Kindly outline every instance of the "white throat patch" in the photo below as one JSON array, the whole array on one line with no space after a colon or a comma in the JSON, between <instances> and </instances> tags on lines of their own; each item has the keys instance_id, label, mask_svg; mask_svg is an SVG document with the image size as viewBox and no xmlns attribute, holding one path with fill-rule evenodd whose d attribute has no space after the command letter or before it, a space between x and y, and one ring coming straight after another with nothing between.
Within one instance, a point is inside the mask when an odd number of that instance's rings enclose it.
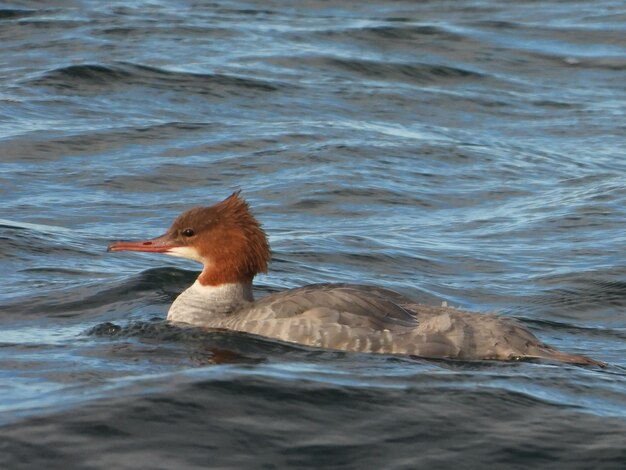
<instances>
[{"instance_id":1,"label":"white throat patch","mask_svg":"<svg viewBox=\"0 0 626 470\"><path fill-rule=\"evenodd\" d=\"M200 262L200 263L204 263L204 261L196 249L192 247L188 246L182 246L180 247L175 247L168 250L166 254L173 256L180 257Z\"/></svg>"}]
</instances>

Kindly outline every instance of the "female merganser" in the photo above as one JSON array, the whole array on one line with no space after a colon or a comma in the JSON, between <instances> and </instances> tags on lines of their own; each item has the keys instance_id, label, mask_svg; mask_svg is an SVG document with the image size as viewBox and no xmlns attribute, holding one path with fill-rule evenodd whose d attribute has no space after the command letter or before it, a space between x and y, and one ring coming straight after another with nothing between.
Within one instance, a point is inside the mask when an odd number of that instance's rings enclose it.
<instances>
[{"instance_id":1,"label":"female merganser","mask_svg":"<svg viewBox=\"0 0 626 470\"><path fill-rule=\"evenodd\" d=\"M338 350L468 360L501 360L546 359L578 364L605 365L588 357L560 352L542 343L527 329L515 320L490 314L477 314L451 308L415 304L409 298L385 288L347 284L316 284L269 295L257 301L253 300L252 281L257 272L266 272L271 254L266 234L250 211L247 203L236 192L217 205L190 209L176 219L166 234L154 239L142 241L121 241L110 244L107 251L132 251L164 253L197 261L203 264L203 270L193 285L179 295L169 309L167 320L203 327L235 330L314 347Z\"/></svg>"}]
</instances>

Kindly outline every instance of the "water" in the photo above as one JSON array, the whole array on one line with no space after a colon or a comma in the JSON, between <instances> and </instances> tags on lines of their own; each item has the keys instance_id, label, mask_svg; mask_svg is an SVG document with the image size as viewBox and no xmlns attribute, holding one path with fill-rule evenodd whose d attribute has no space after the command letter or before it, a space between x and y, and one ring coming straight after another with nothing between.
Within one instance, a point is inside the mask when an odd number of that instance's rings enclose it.
<instances>
[{"instance_id":1,"label":"water","mask_svg":"<svg viewBox=\"0 0 626 470\"><path fill-rule=\"evenodd\" d=\"M620 1L469 2L308 2L46 2L12 2L0 8L0 268L4 276L0 302L0 468L244 468L318 467L349 468L623 468L626 463L626 271L625 262L626 8ZM271 272L256 279L257 295L314 282L341 281L381 284L425 302L438 302L517 317L551 346L609 362L607 370L552 364L430 361L310 350L243 335L174 328L163 322L169 304L197 275L198 265L151 254L106 254L110 240L159 236L179 212L193 206L213 204L240 187L269 234L273 250Z\"/></svg>"}]
</instances>

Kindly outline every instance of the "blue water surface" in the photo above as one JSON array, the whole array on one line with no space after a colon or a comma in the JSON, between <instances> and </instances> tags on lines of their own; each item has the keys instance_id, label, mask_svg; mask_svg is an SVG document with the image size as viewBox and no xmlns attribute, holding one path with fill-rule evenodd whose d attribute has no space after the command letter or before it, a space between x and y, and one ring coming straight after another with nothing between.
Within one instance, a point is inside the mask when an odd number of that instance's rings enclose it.
<instances>
[{"instance_id":1,"label":"blue water surface","mask_svg":"<svg viewBox=\"0 0 626 470\"><path fill-rule=\"evenodd\" d=\"M527 468L623 468L626 463L626 276L624 223L626 212L626 8L621 1L448 1L410 2L158 1L11 2L0 7L0 268L4 277L0 297L0 464L4 468ZM214 204L240 188L267 232L274 252L270 272L256 278L256 296L320 281L380 284L421 301L516 317L552 347L608 362L607 369L545 363L452 362L311 350L239 334L176 328L163 322L172 300L197 277L199 265L154 254L106 254L106 245L113 240L149 238L163 233L177 214L193 206Z\"/></svg>"}]
</instances>

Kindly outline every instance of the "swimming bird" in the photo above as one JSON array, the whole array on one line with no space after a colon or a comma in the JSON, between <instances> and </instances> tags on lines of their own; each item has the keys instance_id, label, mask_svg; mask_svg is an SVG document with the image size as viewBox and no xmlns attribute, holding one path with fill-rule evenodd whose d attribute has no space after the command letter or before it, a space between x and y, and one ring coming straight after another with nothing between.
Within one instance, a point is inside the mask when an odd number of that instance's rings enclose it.
<instances>
[{"instance_id":1,"label":"swimming bird","mask_svg":"<svg viewBox=\"0 0 626 470\"><path fill-rule=\"evenodd\" d=\"M543 343L516 319L490 314L468 312L450 307L417 304L407 297L387 288L354 284L315 284L271 294L255 301L251 284L256 274L266 272L271 254L266 234L252 213L247 202L237 192L213 206L193 208L178 216L164 236L142 241L118 241L109 245L108 252L129 251L162 253L202 262L203 269L195 282L175 299L168 312L167 321L190 324L199 327L233 330L313 347L336 350L463 360L515 360L544 359L576 364L604 366L602 362L584 356L561 352Z\"/></svg>"}]
</instances>

